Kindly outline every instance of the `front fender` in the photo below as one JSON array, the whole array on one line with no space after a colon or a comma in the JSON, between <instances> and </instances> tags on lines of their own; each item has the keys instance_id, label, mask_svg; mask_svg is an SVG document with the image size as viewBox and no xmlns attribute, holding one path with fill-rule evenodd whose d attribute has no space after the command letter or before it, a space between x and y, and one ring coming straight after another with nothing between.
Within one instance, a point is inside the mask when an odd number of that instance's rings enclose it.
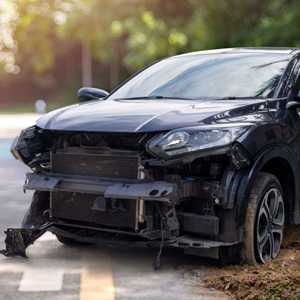
<instances>
[{"instance_id":1,"label":"front fender","mask_svg":"<svg viewBox=\"0 0 300 300\"><path fill-rule=\"evenodd\" d=\"M291 222L295 224L300 223L299 212L299 202L300 190L298 184L300 177L297 158L292 151L287 145L272 145L260 154L257 158L252 166L246 169L240 170L243 174L237 191L236 198L237 224L239 226L244 226L245 218L249 200L250 194L257 176L259 172L264 171L263 170L267 163L274 159L279 159L284 160L289 167L292 173L292 177L293 184L295 188L289 200L292 204L291 210Z\"/></svg>"}]
</instances>

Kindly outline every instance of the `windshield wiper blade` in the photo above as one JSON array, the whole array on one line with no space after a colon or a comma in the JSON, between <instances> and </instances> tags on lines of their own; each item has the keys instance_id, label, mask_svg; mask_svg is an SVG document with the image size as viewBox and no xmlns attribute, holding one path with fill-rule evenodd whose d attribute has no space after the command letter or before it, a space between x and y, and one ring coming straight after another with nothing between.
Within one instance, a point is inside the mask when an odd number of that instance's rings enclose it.
<instances>
[{"instance_id":1,"label":"windshield wiper blade","mask_svg":"<svg viewBox=\"0 0 300 300\"><path fill-rule=\"evenodd\" d=\"M266 97L260 96L256 96L242 97L236 96L216 97L192 97L188 98L184 97L174 97L164 96L155 95L151 96L132 97L116 98L115 100L145 100L157 99L184 100L228 100L255 99L267 99Z\"/></svg>"},{"instance_id":2,"label":"windshield wiper blade","mask_svg":"<svg viewBox=\"0 0 300 300\"><path fill-rule=\"evenodd\" d=\"M232 96L229 96L221 98L218 99L225 100L232 100L247 99L267 99L266 97L260 96L252 96L246 97Z\"/></svg>"},{"instance_id":3,"label":"windshield wiper blade","mask_svg":"<svg viewBox=\"0 0 300 300\"><path fill-rule=\"evenodd\" d=\"M175 99L184 100L195 100L192 98L176 97L170 97L155 95L151 96L147 96L135 97L117 98L114 100L142 100L147 99L145 100L158 99L173 99L177 100Z\"/></svg>"}]
</instances>

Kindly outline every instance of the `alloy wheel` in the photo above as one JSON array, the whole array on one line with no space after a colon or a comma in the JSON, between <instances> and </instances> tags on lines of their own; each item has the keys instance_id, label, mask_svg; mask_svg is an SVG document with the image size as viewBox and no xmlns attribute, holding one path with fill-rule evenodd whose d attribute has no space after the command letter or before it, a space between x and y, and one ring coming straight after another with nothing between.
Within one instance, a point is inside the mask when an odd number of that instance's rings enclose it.
<instances>
[{"instance_id":1,"label":"alloy wheel","mask_svg":"<svg viewBox=\"0 0 300 300\"><path fill-rule=\"evenodd\" d=\"M283 198L279 190L275 188L270 188L264 196L257 214L256 237L256 248L258 256L262 263L265 263L265 259L275 259L279 252L282 240L284 229L284 207Z\"/></svg>"}]
</instances>

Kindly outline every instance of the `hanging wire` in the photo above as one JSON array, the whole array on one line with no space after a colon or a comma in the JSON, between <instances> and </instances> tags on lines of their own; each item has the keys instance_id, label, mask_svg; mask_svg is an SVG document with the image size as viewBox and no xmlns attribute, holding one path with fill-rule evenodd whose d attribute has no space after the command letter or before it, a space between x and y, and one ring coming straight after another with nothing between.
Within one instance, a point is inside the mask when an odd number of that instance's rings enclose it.
<instances>
[{"instance_id":1,"label":"hanging wire","mask_svg":"<svg viewBox=\"0 0 300 300\"><path fill-rule=\"evenodd\" d=\"M160 259L162 252L162 250L164 242L164 233L163 226L165 219L162 214L160 209L157 203L155 201L154 203L160 215L161 239L160 248L158 253L157 254L156 260L154 266L155 271L157 271L160 267Z\"/></svg>"}]
</instances>

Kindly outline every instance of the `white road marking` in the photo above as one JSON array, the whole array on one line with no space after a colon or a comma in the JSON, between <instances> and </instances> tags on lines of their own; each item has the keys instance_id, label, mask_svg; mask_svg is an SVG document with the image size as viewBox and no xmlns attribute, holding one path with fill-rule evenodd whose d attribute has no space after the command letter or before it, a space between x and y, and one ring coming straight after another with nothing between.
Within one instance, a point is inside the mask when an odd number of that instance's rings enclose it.
<instances>
[{"instance_id":1,"label":"white road marking","mask_svg":"<svg viewBox=\"0 0 300 300\"><path fill-rule=\"evenodd\" d=\"M64 269L46 270L29 270L24 271L22 278L20 282L19 291L23 292L30 291L60 291L62 288L64 272Z\"/></svg>"}]
</instances>

